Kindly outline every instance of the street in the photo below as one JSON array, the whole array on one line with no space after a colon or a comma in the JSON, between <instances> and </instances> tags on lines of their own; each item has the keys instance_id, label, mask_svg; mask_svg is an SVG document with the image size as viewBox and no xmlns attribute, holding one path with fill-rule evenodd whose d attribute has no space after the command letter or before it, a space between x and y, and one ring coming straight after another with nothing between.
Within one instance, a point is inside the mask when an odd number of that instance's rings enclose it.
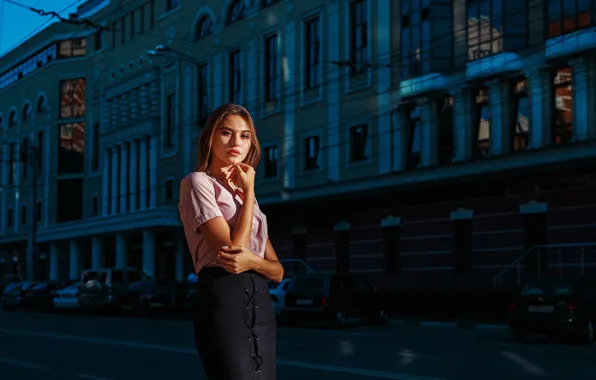
<instances>
[{"instance_id":1,"label":"street","mask_svg":"<svg viewBox=\"0 0 596 380\"><path fill-rule=\"evenodd\" d=\"M285 327L278 329L278 380L324 379L361 380L384 379L423 380L471 380L534 379L596 379L596 347L569 343L547 342L520 344L513 342L507 329L494 328L461 329L444 326L405 326L395 321L384 327L356 326L343 330ZM46 380L105 380L182 378L189 379L204 379L192 339L191 323L184 321L166 321L120 317L77 316L12 312L0 312L0 377L4 380L29 380L42 378Z\"/></svg>"}]
</instances>

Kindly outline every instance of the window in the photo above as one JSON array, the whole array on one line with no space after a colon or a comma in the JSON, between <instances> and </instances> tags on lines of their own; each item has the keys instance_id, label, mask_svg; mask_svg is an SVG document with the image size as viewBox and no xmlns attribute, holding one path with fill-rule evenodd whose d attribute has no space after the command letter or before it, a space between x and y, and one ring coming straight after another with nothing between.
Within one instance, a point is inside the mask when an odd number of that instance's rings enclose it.
<instances>
[{"instance_id":1,"label":"window","mask_svg":"<svg viewBox=\"0 0 596 380\"><path fill-rule=\"evenodd\" d=\"M22 122L28 121L31 115L31 107L29 103L27 103L23 106L21 118L22 116Z\"/></svg>"},{"instance_id":2,"label":"window","mask_svg":"<svg viewBox=\"0 0 596 380\"><path fill-rule=\"evenodd\" d=\"M472 61L503 52L503 12L504 0L473 0L466 3L468 32L468 60Z\"/></svg>"},{"instance_id":3,"label":"window","mask_svg":"<svg viewBox=\"0 0 596 380\"><path fill-rule=\"evenodd\" d=\"M528 144L529 134L529 120L530 106L527 89L528 89L528 81L525 77L514 82L513 91L513 108L512 145L512 151L518 151L525 150Z\"/></svg>"},{"instance_id":4,"label":"window","mask_svg":"<svg viewBox=\"0 0 596 380\"><path fill-rule=\"evenodd\" d=\"M85 132L85 123L68 123L60 125L58 163L58 173L63 174L84 173Z\"/></svg>"},{"instance_id":5,"label":"window","mask_svg":"<svg viewBox=\"0 0 596 380\"><path fill-rule=\"evenodd\" d=\"M319 136L312 136L304 139L304 171L318 169L320 166L319 157L320 159L320 140Z\"/></svg>"},{"instance_id":6,"label":"window","mask_svg":"<svg viewBox=\"0 0 596 380\"><path fill-rule=\"evenodd\" d=\"M12 208L9 208L7 212L7 227L12 229L14 220L13 210Z\"/></svg>"},{"instance_id":7,"label":"window","mask_svg":"<svg viewBox=\"0 0 596 380\"><path fill-rule=\"evenodd\" d=\"M417 168L421 162L421 148L422 144L421 135L421 113L420 106L416 104L410 106L408 112L408 143L409 141L408 150L408 168L411 169Z\"/></svg>"},{"instance_id":8,"label":"window","mask_svg":"<svg viewBox=\"0 0 596 380\"><path fill-rule=\"evenodd\" d=\"M554 82L554 93L551 98L554 102L553 144L562 144L571 142L573 135L573 94L572 87L573 75L571 66L555 70L553 78Z\"/></svg>"},{"instance_id":9,"label":"window","mask_svg":"<svg viewBox=\"0 0 596 380\"><path fill-rule=\"evenodd\" d=\"M13 184L16 180L15 176L17 171L16 170L15 149L15 143L10 143L9 145L8 160L8 171L9 169L8 176L9 184Z\"/></svg>"},{"instance_id":10,"label":"window","mask_svg":"<svg viewBox=\"0 0 596 380\"><path fill-rule=\"evenodd\" d=\"M165 188L164 195L165 200L169 200L167 201L174 199L174 180L172 179L168 179L167 181L166 179L166 184Z\"/></svg>"},{"instance_id":11,"label":"window","mask_svg":"<svg viewBox=\"0 0 596 380\"><path fill-rule=\"evenodd\" d=\"M99 170L100 150L100 129L101 127L99 122L95 122L93 125L92 145L91 170Z\"/></svg>"},{"instance_id":12,"label":"window","mask_svg":"<svg viewBox=\"0 0 596 380\"><path fill-rule=\"evenodd\" d=\"M38 173L42 173L44 166L43 162L44 160L44 132L41 130L37 132L37 157L36 164Z\"/></svg>"},{"instance_id":13,"label":"window","mask_svg":"<svg viewBox=\"0 0 596 380\"><path fill-rule=\"evenodd\" d=\"M213 33L213 23L211 17L207 16L204 16L200 18L200 19L197 23L195 28L195 40L205 37Z\"/></svg>"},{"instance_id":14,"label":"window","mask_svg":"<svg viewBox=\"0 0 596 380\"><path fill-rule=\"evenodd\" d=\"M444 165L452 163L453 157L454 133L453 116L453 97L446 97L439 100L439 163Z\"/></svg>"},{"instance_id":15,"label":"window","mask_svg":"<svg viewBox=\"0 0 596 380\"><path fill-rule=\"evenodd\" d=\"M230 24L238 21L245 18L246 16L246 6L244 0L235 0L231 5L228 12L228 24Z\"/></svg>"},{"instance_id":16,"label":"window","mask_svg":"<svg viewBox=\"0 0 596 380\"><path fill-rule=\"evenodd\" d=\"M36 203L35 208L35 217L37 222L41 222L42 220L43 212L42 201L38 200Z\"/></svg>"},{"instance_id":17,"label":"window","mask_svg":"<svg viewBox=\"0 0 596 380\"><path fill-rule=\"evenodd\" d=\"M20 211L20 223L23 227L24 226L27 224L27 206L25 205L21 205Z\"/></svg>"},{"instance_id":18,"label":"window","mask_svg":"<svg viewBox=\"0 0 596 380\"><path fill-rule=\"evenodd\" d=\"M361 125L350 128L350 162L359 162L364 161L368 159L367 145L368 139L368 125Z\"/></svg>"},{"instance_id":19,"label":"window","mask_svg":"<svg viewBox=\"0 0 596 380\"><path fill-rule=\"evenodd\" d=\"M16 110L12 109L9 114L9 120L8 125L11 126L15 126L17 123L17 114Z\"/></svg>"},{"instance_id":20,"label":"window","mask_svg":"<svg viewBox=\"0 0 596 380\"><path fill-rule=\"evenodd\" d=\"M58 223L60 223L82 219L83 215L83 178L76 178L74 179L61 179L57 181L57 209L56 218Z\"/></svg>"},{"instance_id":21,"label":"window","mask_svg":"<svg viewBox=\"0 0 596 380\"><path fill-rule=\"evenodd\" d=\"M175 143L175 137L176 125L175 127L176 119L176 94L168 94L166 100L166 126L166 137L165 142L167 147L173 147Z\"/></svg>"},{"instance_id":22,"label":"window","mask_svg":"<svg viewBox=\"0 0 596 380\"><path fill-rule=\"evenodd\" d=\"M103 31L101 30L99 31L97 31L94 35L94 39L95 51L98 51L102 49Z\"/></svg>"},{"instance_id":23,"label":"window","mask_svg":"<svg viewBox=\"0 0 596 380\"><path fill-rule=\"evenodd\" d=\"M264 149L264 154L265 152L264 159L265 157L264 164L264 178L274 178L278 176L278 168L279 148L276 146L271 146Z\"/></svg>"},{"instance_id":24,"label":"window","mask_svg":"<svg viewBox=\"0 0 596 380\"><path fill-rule=\"evenodd\" d=\"M402 78L406 79L427 74L431 72L431 62L430 58L431 50L431 32L430 9L429 1L417 0L404 0L402 3L402 18L401 22L402 30Z\"/></svg>"},{"instance_id":25,"label":"window","mask_svg":"<svg viewBox=\"0 0 596 380\"><path fill-rule=\"evenodd\" d=\"M476 133L475 144L475 153L476 157L480 157L487 156L490 152L490 101L488 89L485 86L477 90L476 96L475 119L476 123L475 128Z\"/></svg>"},{"instance_id":26,"label":"window","mask_svg":"<svg viewBox=\"0 0 596 380\"><path fill-rule=\"evenodd\" d=\"M86 83L84 78L64 80L60 82L60 118L72 118L83 117L85 114L85 101Z\"/></svg>"},{"instance_id":27,"label":"window","mask_svg":"<svg viewBox=\"0 0 596 380\"><path fill-rule=\"evenodd\" d=\"M86 38L77 38L75 39L67 40L59 42L59 47L58 58L67 58L85 56L86 54Z\"/></svg>"},{"instance_id":28,"label":"window","mask_svg":"<svg viewBox=\"0 0 596 380\"><path fill-rule=\"evenodd\" d=\"M172 10L177 7L179 6L179 0L167 0L167 11Z\"/></svg>"},{"instance_id":29,"label":"window","mask_svg":"<svg viewBox=\"0 0 596 380\"><path fill-rule=\"evenodd\" d=\"M548 21L547 29L549 38L555 37L573 32L594 25L592 12L593 6L591 1L585 0L548 0Z\"/></svg>"},{"instance_id":30,"label":"window","mask_svg":"<svg viewBox=\"0 0 596 380\"><path fill-rule=\"evenodd\" d=\"M92 197L91 206L91 215L93 216L97 216L99 213L99 203L98 196L94 196Z\"/></svg>"},{"instance_id":31,"label":"window","mask_svg":"<svg viewBox=\"0 0 596 380\"><path fill-rule=\"evenodd\" d=\"M209 98L209 67L207 63L203 63L199 65L198 70L197 101L198 111L198 122L200 127L204 126L208 117L210 111Z\"/></svg>"},{"instance_id":32,"label":"window","mask_svg":"<svg viewBox=\"0 0 596 380\"><path fill-rule=\"evenodd\" d=\"M264 74L265 82L265 101L267 102L277 100L277 92L278 70L279 65L278 56L278 34L267 36L265 42L265 76Z\"/></svg>"},{"instance_id":33,"label":"window","mask_svg":"<svg viewBox=\"0 0 596 380\"><path fill-rule=\"evenodd\" d=\"M229 61L229 101L236 104L240 104L241 100L242 88L242 71L241 50L235 50L230 52Z\"/></svg>"},{"instance_id":34,"label":"window","mask_svg":"<svg viewBox=\"0 0 596 380\"><path fill-rule=\"evenodd\" d=\"M29 161L33 149L29 145L29 141L27 137L24 137L21 142L20 151L20 159L22 163L21 177L21 181L26 181L27 177L30 160Z\"/></svg>"},{"instance_id":35,"label":"window","mask_svg":"<svg viewBox=\"0 0 596 380\"><path fill-rule=\"evenodd\" d=\"M350 5L350 34L350 51L352 67L350 72L353 74L358 74L364 71L366 67L366 61L368 53L368 25L367 4L366 0L353 0Z\"/></svg>"},{"instance_id":36,"label":"window","mask_svg":"<svg viewBox=\"0 0 596 380\"><path fill-rule=\"evenodd\" d=\"M44 97L43 95L38 98L36 106L36 111L37 113L41 113L45 112L47 103L45 96Z\"/></svg>"},{"instance_id":37,"label":"window","mask_svg":"<svg viewBox=\"0 0 596 380\"><path fill-rule=\"evenodd\" d=\"M320 22L320 18L317 16L306 20L305 25L305 50L304 59L305 81L305 89L317 88L321 83L321 59L320 55L321 51L321 38L320 33L321 29Z\"/></svg>"}]
</instances>

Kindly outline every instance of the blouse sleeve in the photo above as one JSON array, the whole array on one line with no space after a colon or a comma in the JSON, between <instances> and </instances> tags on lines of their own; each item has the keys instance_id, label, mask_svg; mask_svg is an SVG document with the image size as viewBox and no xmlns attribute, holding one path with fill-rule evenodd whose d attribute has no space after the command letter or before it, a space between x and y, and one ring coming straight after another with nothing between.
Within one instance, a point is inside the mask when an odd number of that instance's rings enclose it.
<instances>
[{"instance_id":1,"label":"blouse sleeve","mask_svg":"<svg viewBox=\"0 0 596 380\"><path fill-rule=\"evenodd\" d=\"M194 232L198 229L200 225L211 219L219 216L223 216L221 211L217 203L215 191L212 183L201 173L193 173L182 180L180 188L179 207L181 218L183 223L188 225Z\"/></svg>"}]
</instances>

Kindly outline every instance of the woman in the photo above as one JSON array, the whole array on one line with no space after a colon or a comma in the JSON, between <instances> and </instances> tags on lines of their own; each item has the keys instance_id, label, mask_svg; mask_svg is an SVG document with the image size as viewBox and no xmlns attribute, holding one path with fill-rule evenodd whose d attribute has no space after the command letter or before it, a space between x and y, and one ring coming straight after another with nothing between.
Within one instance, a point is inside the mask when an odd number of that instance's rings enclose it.
<instances>
[{"instance_id":1,"label":"woman","mask_svg":"<svg viewBox=\"0 0 596 380\"><path fill-rule=\"evenodd\" d=\"M198 309L194 324L195 341L207 378L213 380L276 379L276 322L266 280L280 282L283 277L283 269L269 240L266 217L260 210L255 198L254 184L255 170L261 152L252 119L247 110L238 105L228 104L220 107L211 114L199 140L198 169L181 180L179 210L198 280Z\"/></svg>"}]
</instances>

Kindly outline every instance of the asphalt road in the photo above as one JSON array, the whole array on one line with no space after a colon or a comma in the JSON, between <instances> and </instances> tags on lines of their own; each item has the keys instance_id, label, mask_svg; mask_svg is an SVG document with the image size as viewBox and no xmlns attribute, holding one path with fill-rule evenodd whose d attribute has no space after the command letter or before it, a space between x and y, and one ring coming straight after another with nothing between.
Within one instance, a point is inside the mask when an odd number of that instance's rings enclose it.
<instances>
[{"instance_id":1,"label":"asphalt road","mask_svg":"<svg viewBox=\"0 0 596 380\"><path fill-rule=\"evenodd\" d=\"M419 380L477 380L556 379L569 380L596 379L596 346L588 346L544 341L526 344L513 343L507 329L459 329L451 327L407 326L396 323L381 327L358 326L342 330L333 330L321 328L280 328L278 342L278 380L326 380L361 380L384 379ZM0 312L0 380L60 380L183 379L203 379L200 362L193 347L190 322L181 321L165 321L117 317L94 317Z\"/></svg>"}]
</instances>

